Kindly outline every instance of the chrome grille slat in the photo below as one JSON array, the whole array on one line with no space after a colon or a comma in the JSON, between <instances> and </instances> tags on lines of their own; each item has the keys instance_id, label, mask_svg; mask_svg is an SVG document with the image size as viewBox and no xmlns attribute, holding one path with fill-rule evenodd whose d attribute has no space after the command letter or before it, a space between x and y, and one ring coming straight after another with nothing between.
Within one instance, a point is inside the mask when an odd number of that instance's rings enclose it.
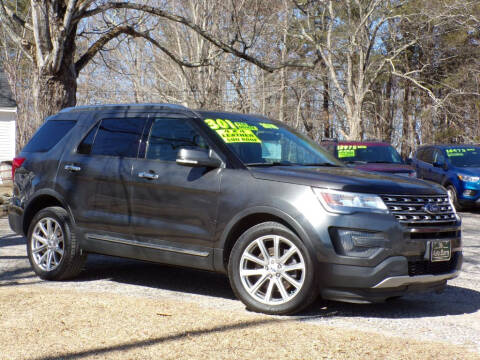
<instances>
[{"instance_id":1,"label":"chrome grille slat","mask_svg":"<svg viewBox=\"0 0 480 360\"><path fill-rule=\"evenodd\" d=\"M397 215L425 215L425 212L415 211L394 211L394 214ZM451 214L451 210L449 211L442 211L434 214L433 216Z\"/></svg>"},{"instance_id":2,"label":"chrome grille slat","mask_svg":"<svg viewBox=\"0 0 480 360\"><path fill-rule=\"evenodd\" d=\"M433 224L437 225L442 224L450 224L456 221L455 213L449 201L448 196L444 195L432 196L417 196L395 195L380 195L389 210L396 218L401 223L409 226ZM433 213L428 213L425 209L426 204L430 206L434 205L438 207L438 211Z\"/></svg>"}]
</instances>

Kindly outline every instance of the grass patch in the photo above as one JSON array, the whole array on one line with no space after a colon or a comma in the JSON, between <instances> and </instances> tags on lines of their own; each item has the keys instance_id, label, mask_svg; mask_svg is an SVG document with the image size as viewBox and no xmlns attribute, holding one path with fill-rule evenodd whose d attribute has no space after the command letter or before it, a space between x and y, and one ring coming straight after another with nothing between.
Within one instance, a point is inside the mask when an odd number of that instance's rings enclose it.
<instances>
[{"instance_id":1,"label":"grass patch","mask_svg":"<svg viewBox=\"0 0 480 360\"><path fill-rule=\"evenodd\" d=\"M239 311L233 312L204 308L188 302L179 302L160 298L155 300L131 296L44 288L7 286L0 288L0 359L200 359L257 359L450 359L480 359L479 355L466 351L463 347L446 344L387 337L364 332L343 330L298 322L285 317L275 317Z\"/></svg>"}]
</instances>

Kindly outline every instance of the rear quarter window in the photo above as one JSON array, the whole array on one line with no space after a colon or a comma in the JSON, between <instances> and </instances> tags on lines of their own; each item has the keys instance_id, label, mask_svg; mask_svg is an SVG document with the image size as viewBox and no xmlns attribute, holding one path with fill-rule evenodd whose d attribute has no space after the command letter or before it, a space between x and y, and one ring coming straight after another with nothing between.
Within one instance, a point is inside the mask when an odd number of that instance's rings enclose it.
<instances>
[{"instance_id":1,"label":"rear quarter window","mask_svg":"<svg viewBox=\"0 0 480 360\"><path fill-rule=\"evenodd\" d=\"M23 149L24 152L47 152L52 148L75 126L76 122L75 120L49 120L40 127L29 142Z\"/></svg>"}]
</instances>

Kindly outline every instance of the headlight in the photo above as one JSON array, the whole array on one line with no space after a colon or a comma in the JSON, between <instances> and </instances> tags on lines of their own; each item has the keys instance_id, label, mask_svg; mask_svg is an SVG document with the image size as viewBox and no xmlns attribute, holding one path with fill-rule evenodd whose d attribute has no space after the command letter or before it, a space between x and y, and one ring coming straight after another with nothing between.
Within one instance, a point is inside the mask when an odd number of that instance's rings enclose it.
<instances>
[{"instance_id":1,"label":"headlight","mask_svg":"<svg viewBox=\"0 0 480 360\"><path fill-rule=\"evenodd\" d=\"M463 175L459 174L458 177L461 180L465 182L478 182L480 179L480 177L476 176Z\"/></svg>"},{"instance_id":2,"label":"headlight","mask_svg":"<svg viewBox=\"0 0 480 360\"><path fill-rule=\"evenodd\" d=\"M312 188L325 209L330 212L348 214L352 213L356 211L367 210L381 212L387 212L388 210L385 204L379 196L371 194L355 193L317 188Z\"/></svg>"}]
</instances>

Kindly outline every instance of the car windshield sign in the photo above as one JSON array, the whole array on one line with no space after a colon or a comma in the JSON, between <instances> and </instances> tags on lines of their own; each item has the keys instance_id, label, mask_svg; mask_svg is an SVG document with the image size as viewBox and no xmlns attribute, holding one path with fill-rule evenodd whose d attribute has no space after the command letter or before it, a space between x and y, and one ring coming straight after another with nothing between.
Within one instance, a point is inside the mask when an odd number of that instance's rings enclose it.
<instances>
[{"instance_id":1,"label":"car windshield sign","mask_svg":"<svg viewBox=\"0 0 480 360\"><path fill-rule=\"evenodd\" d=\"M241 160L245 164L251 166L301 165L306 166L313 166L312 164L320 166L341 166L341 163L319 146L309 139L280 124L274 124L265 119L252 120L252 119L238 121L230 119L219 119L205 118L204 121Z\"/></svg>"},{"instance_id":2,"label":"car windshield sign","mask_svg":"<svg viewBox=\"0 0 480 360\"><path fill-rule=\"evenodd\" d=\"M480 167L480 147L453 147L445 150L449 160L454 166L459 167Z\"/></svg>"},{"instance_id":3,"label":"car windshield sign","mask_svg":"<svg viewBox=\"0 0 480 360\"><path fill-rule=\"evenodd\" d=\"M402 164L403 162L399 154L392 146L376 145L338 145L337 148L338 158L345 162L353 162L376 163L387 163Z\"/></svg>"}]
</instances>

